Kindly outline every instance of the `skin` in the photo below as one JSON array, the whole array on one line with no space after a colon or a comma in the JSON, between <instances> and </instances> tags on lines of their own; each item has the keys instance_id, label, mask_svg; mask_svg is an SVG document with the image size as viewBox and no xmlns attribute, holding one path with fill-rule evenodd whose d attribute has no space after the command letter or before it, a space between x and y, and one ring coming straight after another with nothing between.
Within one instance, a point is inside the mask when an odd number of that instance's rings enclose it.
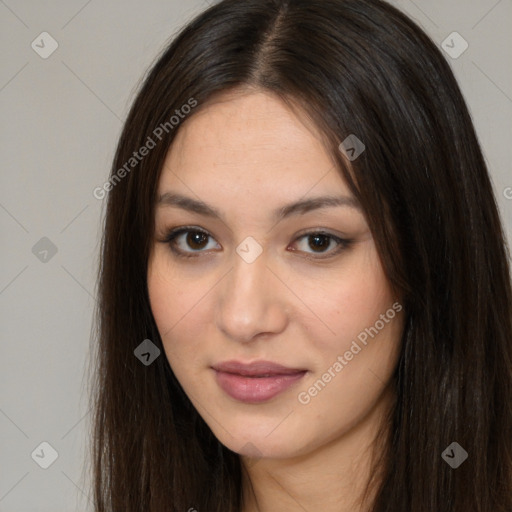
<instances>
[{"instance_id":1,"label":"skin","mask_svg":"<svg viewBox=\"0 0 512 512\"><path fill-rule=\"evenodd\" d=\"M334 376L306 405L298 400L351 346L361 332L371 326L399 300L391 291L362 210L347 205L317 209L277 221L270 216L274 210L301 199L330 195L353 198L311 123L270 93L250 89L226 93L203 106L183 123L167 156L158 186L158 196L170 191L204 201L222 212L222 221L165 204L156 205L155 238L148 268L148 285L151 307L170 365L189 398L221 443L240 454L244 467L244 512L312 510L337 511L368 510L356 503L369 477L372 442L394 395L389 381L397 362L404 313L398 313ZM288 367L308 369L305 376L281 394L262 404L248 404L233 399L218 386L212 365L229 359L248 363L257 360L273 361ZM176 256L164 240L169 229L187 225L208 232L206 239L178 236L174 247L194 256L188 259ZM247 263L235 250L250 235L264 250L253 263ZM335 240L327 238L319 248L306 234L322 231L354 241L339 252Z\"/></svg>"}]
</instances>

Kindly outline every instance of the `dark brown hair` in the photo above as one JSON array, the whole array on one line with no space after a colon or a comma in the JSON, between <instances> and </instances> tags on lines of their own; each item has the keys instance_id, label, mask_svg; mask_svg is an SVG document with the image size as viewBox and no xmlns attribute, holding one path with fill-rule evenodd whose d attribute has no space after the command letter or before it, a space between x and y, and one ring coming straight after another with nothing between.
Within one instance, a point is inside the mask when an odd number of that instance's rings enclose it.
<instances>
[{"instance_id":1,"label":"dark brown hair","mask_svg":"<svg viewBox=\"0 0 512 512\"><path fill-rule=\"evenodd\" d=\"M177 35L148 72L126 120L112 167L102 245L97 316L92 457L96 512L159 512L196 510L200 512L239 512L242 504L240 457L219 443L182 390L164 355L147 367L134 356L134 348L148 338L164 352L148 301L147 266L154 234L154 204L163 161L185 115L175 125L169 121L185 105L197 102L188 119L218 93L249 86L270 91L307 114L325 137L326 145L355 196L362 204L390 285L401 292L407 320L394 380L396 399L389 421L390 435L384 449L373 512L510 512L512 508L512 308L509 257L490 181L468 110L453 75L440 51L418 26L389 4L376 0L223 0L199 15ZM352 133L365 143L365 152L348 167L337 146ZM440 455L454 441L468 451L468 459L455 470ZM156 143L144 157L132 162L133 152L148 144L148 137Z\"/></svg>"}]
</instances>

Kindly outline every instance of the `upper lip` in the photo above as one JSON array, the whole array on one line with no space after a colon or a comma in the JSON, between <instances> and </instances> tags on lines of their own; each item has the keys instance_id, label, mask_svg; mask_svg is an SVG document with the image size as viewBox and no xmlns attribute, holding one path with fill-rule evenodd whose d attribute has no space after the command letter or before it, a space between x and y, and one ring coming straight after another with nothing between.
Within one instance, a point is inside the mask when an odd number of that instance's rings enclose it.
<instances>
[{"instance_id":1,"label":"upper lip","mask_svg":"<svg viewBox=\"0 0 512 512\"><path fill-rule=\"evenodd\" d=\"M211 366L214 370L222 372L235 374L243 376L262 376L287 375L305 372L305 369L292 368L268 361L257 361L250 363L244 363L236 361L227 361Z\"/></svg>"}]
</instances>

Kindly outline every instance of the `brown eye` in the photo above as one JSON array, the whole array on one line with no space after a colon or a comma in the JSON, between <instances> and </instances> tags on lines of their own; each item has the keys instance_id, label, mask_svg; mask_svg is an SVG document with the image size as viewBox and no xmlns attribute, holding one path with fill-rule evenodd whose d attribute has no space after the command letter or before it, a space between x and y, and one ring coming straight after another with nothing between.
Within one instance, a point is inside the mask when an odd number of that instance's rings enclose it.
<instances>
[{"instance_id":1,"label":"brown eye","mask_svg":"<svg viewBox=\"0 0 512 512\"><path fill-rule=\"evenodd\" d=\"M316 251L322 252L329 247L331 239L329 236L320 234L321 235L309 235L308 237L309 243L309 247Z\"/></svg>"},{"instance_id":2,"label":"brown eye","mask_svg":"<svg viewBox=\"0 0 512 512\"><path fill-rule=\"evenodd\" d=\"M189 231L185 239L187 245L191 248L195 250L199 250L204 248L204 244L208 239L210 237L202 232Z\"/></svg>"},{"instance_id":3,"label":"brown eye","mask_svg":"<svg viewBox=\"0 0 512 512\"><path fill-rule=\"evenodd\" d=\"M352 240L341 239L341 238L329 233L317 232L313 232L311 233L307 233L298 238L297 241L303 241L297 244L299 247L298 251L310 255L315 253L319 255L317 259L325 258L336 255L341 251L349 246Z\"/></svg>"},{"instance_id":4,"label":"brown eye","mask_svg":"<svg viewBox=\"0 0 512 512\"><path fill-rule=\"evenodd\" d=\"M168 233L163 242L169 245L171 249L177 256L186 258L199 256L208 246L208 241L213 239L207 232L197 229L185 227L173 230Z\"/></svg>"}]
</instances>

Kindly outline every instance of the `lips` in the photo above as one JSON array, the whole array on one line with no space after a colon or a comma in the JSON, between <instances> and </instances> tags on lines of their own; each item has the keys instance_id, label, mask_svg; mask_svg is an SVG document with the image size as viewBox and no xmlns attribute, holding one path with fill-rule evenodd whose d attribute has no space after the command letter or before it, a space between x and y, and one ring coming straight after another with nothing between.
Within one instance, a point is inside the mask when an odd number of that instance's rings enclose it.
<instances>
[{"instance_id":1,"label":"lips","mask_svg":"<svg viewBox=\"0 0 512 512\"><path fill-rule=\"evenodd\" d=\"M259 403L267 401L283 392L303 377L308 370L287 367L268 361L257 361L249 364L245 364L237 361L228 361L213 366L217 382L223 391L236 400L247 403Z\"/></svg>"}]
</instances>

